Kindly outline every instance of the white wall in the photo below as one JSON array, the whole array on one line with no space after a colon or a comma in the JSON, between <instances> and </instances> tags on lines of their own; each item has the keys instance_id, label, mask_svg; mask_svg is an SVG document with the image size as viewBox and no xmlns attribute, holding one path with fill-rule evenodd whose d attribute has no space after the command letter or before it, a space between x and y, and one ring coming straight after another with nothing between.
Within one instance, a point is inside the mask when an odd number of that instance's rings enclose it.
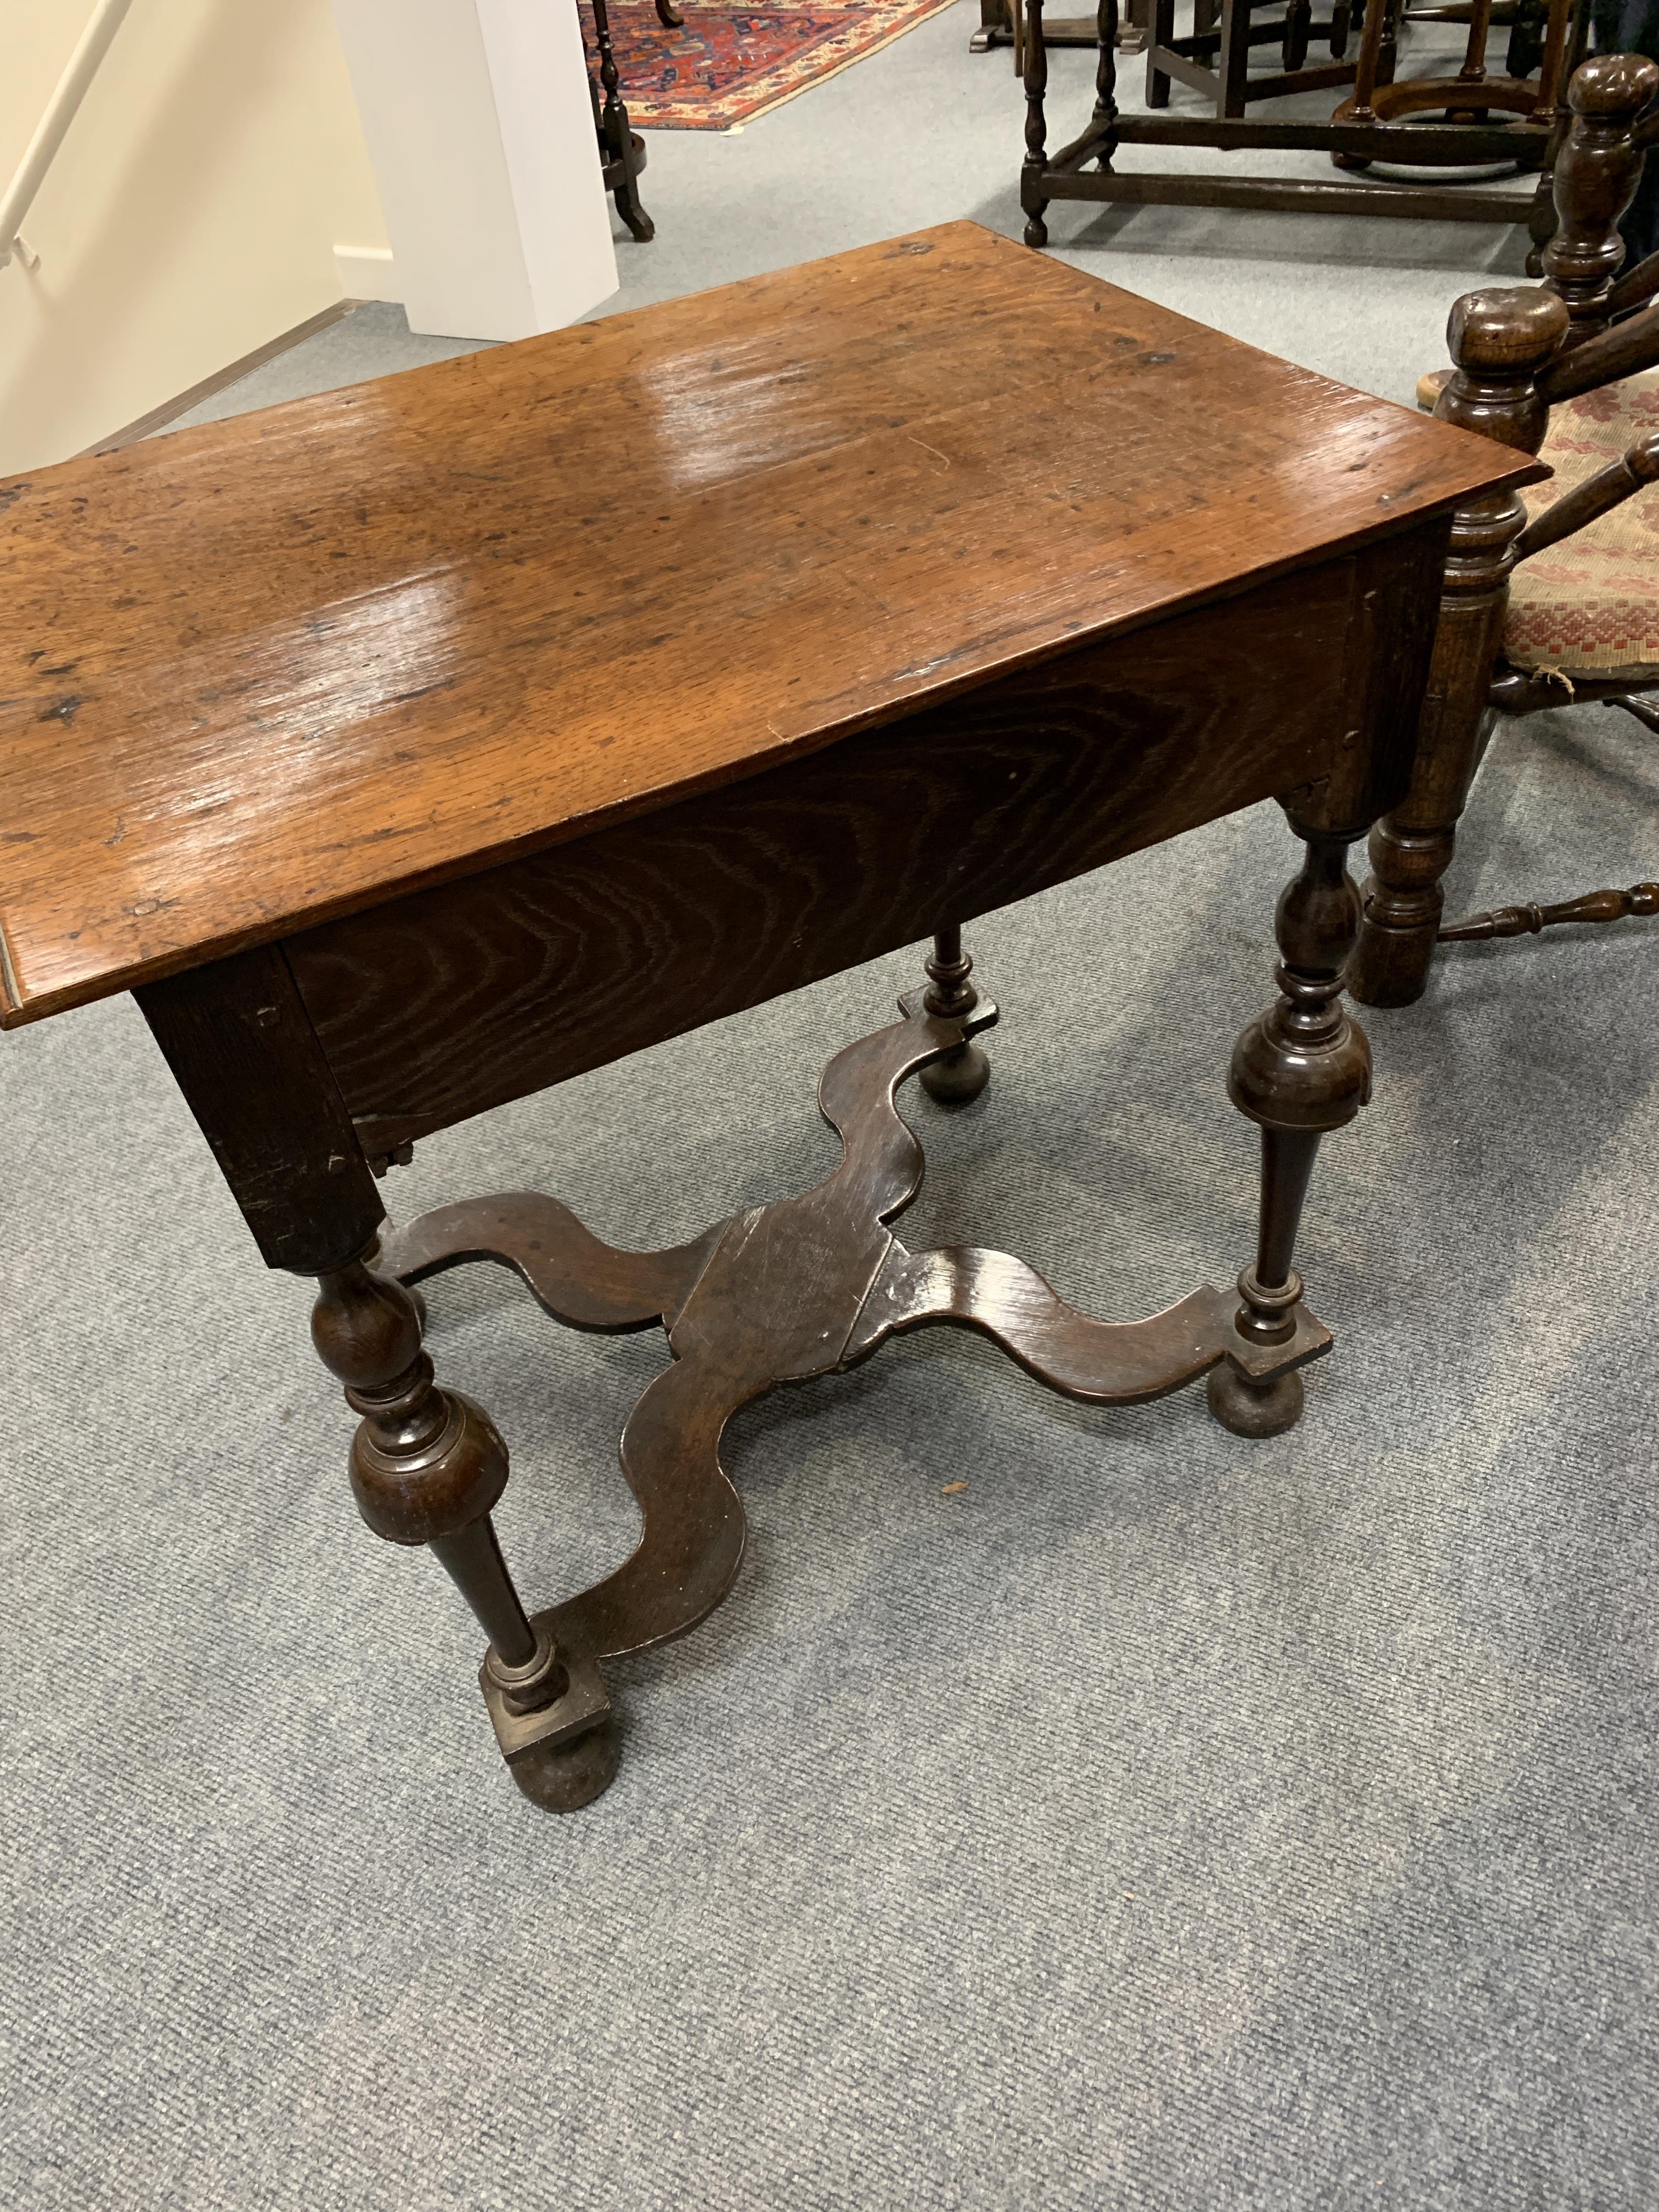
<instances>
[{"instance_id":1,"label":"white wall","mask_svg":"<svg viewBox=\"0 0 1659 2212\"><path fill-rule=\"evenodd\" d=\"M388 290L404 303L412 330L451 337L512 340L566 325L617 289L618 278L596 143L575 0L333 0L390 234L395 273Z\"/></svg>"},{"instance_id":2,"label":"white wall","mask_svg":"<svg viewBox=\"0 0 1659 2212\"><path fill-rule=\"evenodd\" d=\"M0 271L0 473L34 467L77 452L308 318L341 295L334 245L385 246L386 230L329 0L136 0L23 227L42 264L31 274L18 261ZM90 15L90 0L3 0L3 68L0 68L0 179L15 167Z\"/></svg>"}]
</instances>

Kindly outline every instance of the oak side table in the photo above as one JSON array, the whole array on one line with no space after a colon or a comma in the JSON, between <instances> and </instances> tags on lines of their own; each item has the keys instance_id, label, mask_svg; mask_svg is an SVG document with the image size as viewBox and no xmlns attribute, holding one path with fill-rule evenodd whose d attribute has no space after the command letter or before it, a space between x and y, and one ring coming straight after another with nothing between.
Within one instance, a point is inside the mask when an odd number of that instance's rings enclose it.
<instances>
[{"instance_id":1,"label":"oak side table","mask_svg":"<svg viewBox=\"0 0 1659 2212\"><path fill-rule=\"evenodd\" d=\"M132 989L268 1264L318 1279L314 1344L359 1416L349 1468L361 1515L379 1535L434 1551L489 1638L480 1681L500 1748L530 1797L565 1810L606 1786L617 1749L600 1662L683 1633L721 1601L740 1565L744 1522L717 1449L732 1411L775 1383L853 1366L897 1331L949 1322L980 1328L1057 1391L1103 1406L1154 1398L1204 1375L1217 1418L1247 1436L1287 1427L1328 1335L1303 1303L1291 1249L1319 1135L1352 1119L1369 1091L1369 1050L1340 1001L1358 914L1346 849L1406 793L1453 506L1539 472L1524 456L1326 381L962 222L706 294L52 468L0 484L7 676L0 707L0 1017L7 1028ZM1108 1325L1070 1309L1020 1260L969 1248L910 1252L890 1226L920 1188L922 1156L894 1102L911 1075L948 1099L979 1090L994 1008L971 981L963 921L1272 794L1281 798L1304 856L1278 908L1279 996L1234 1050L1231 1095L1263 1131L1260 1247L1233 1294L1202 1287L1152 1319ZM818 1187L657 1253L605 1246L552 1197L514 1194L451 1204L385 1237L379 1170L429 1132L932 933L934 951L897 1021L836 1054L819 1091L846 1158ZM433 1374L417 1280L482 1258L514 1267L551 1317L581 1329L665 1328L673 1358L628 1420L621 1462L644 1515L639 1549L595 1589L527 1614L494 1534L508 1455L489 1414Z\"/></svg>"}]
</instances>

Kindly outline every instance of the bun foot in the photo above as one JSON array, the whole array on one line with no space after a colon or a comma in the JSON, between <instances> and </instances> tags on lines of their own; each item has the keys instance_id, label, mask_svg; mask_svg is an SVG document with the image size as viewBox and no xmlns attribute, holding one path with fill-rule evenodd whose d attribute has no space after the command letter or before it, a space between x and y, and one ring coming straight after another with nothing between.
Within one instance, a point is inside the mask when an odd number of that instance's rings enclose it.
<instances>
[{"instance_id":1,"label":"bun foot","mask_svg":"<svg viewBox=\"0 0 1659 2212\"><path fill-rule=\"evenodd\" d=\"M1034 215L1027 220L1024 233L1024 241L1029 248L1040 249L1046 247L1048 238L1048 228L1041 216Z\"/></svg>"},{"instance_id":2,"label":"bun foot","mask_svg":"<svg viewBox=\"0 0 1659 2212\"><path fill-rule=\"evenodd\" d=\"M992 1069L987 1055L975 1044L968 1043L922 1069L916 1079L933 1100L946 1105L963 1104L980 1096L988 1085Z\"/></svg>"},{"instance_id":3,"label":"bun foot","mask_svg":"<svg viewBox=\"0 0 1659 2212\"><path fill-rule=\"evenodd\" d=\"M507 1763L519 1789L538 1808L557 1813L574 1812L599 1797L616 1777L620 1756L620 1730L613 1719L569 1741L535 1745Z\"/></svg>"},{"instance_id":4,"label":"bun foot","mask_svg":"<svg viewBox=\"0 0 1659 2212\"><path fill-rule=\"evenodd\" d=\"M1225 1360L1211 1370L1206 1382L1206 1400L1212 1414L1223 1427L1241 1437L1261 1438L1279 1434L1294 1426L1302 1415L1305 1399L1300 1371L1293 1370L1262 1385L1248 1381Z\"/></svg>"}]
</instances>

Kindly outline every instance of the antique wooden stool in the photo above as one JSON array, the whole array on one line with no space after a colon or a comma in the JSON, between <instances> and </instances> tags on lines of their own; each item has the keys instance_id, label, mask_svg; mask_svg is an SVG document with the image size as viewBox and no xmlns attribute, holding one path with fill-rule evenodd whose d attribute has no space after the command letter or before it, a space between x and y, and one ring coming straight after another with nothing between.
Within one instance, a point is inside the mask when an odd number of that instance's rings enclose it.
<instances>
[{"instance_id":1,"label":"antique wooden stool","mask_svg":"<svg viewBox=\"0 0 1659 2212\"><path fill-rule=\"evenodd\" d=\"M1540 246L1554 226L1547 175L1530 186L1526 173L1546 168L1559 128L1562 72L1583 0L1549 0L1549 35L1538 86L1486 75L1483 61L1490 9L1478 0L1463 72L1459 77L1394 82L1399 0L1367 0L1356 59L1306 64L1309 40L1319 36L1336 56L1346 49L1352 13L1337 1L1328 20L1314 23L1311 0L1292 0L1278 21L1252 25L1248 5L1224 4L1219 33L1172 40L1169 0L1158 0L1146 89L1149 113L1122 113L1116 100L1118 0L1099 0L1096 90L1091 113L1079 134L1054 151L1048 149L1048 65L1042 0L1025 0L1025 151L1019 186L1028 246L1047 245L1047 210L1053 202L1200 206L1425 220L1527 222ZM1375 161L1442 173L1445 185L1358 177L1340 180L1117 167L1124 147L1325 152L1339 168L1364 173ZM1248 117L1247 105L1351 81L1355 89L1328 119ZM1251 78L1246 68L1253 44L1281 40L1283 70ZM1212 113L1166 112L1172 77L1212 100ZM1492 169L1510 169L1523 181L1483 182ZM1409 122L1425 110L1444 113L1443 122Z\"/></svg>"},{"instance_id":2,"label":"antique wooden stool","mask_svg":"<svg viewBox=\"0 0 1659 2212\"><path fill-rule=\"evenodd\" d=\"M1324 381L964 223L79 462L0 485L8 635L0 778L4 1024L133 988L268 1264L319 1279L314 1342L360 1417L350 1472L362 1516L383 1537L430 1547L469 1599L489 1642L481 1681L501 1748L529 1796L568 1808L605 1786L617 1754L602 1662L682 1633L720 1602L740 1563L744 1520L717 1454L731 1413L774 1384L853 1366L897 1331L949 1322L981 1328L1054 1389L1101 1405L1152 1399L1206 1373L1214 1412L1246 1436L1286 1427L1328 1334L1304 1305L1291 1247L1320 1134L1350 1120L1368 1092L1369 1052L1340 1001L1358 912L1346 851L1407 787L1453 507L1537 473L1529 458ZM1106 1324L1073 1310L1019 1260L973 1249L911 1252L891 1227L920 1185L922 1157L895 1103L908 1077L960 1098L987 1078L976 1036L995 1019L961 948L962 921L1275 793L1305 852L1278 911L1280 994L1233 1053L1231 1096L1263 1131L1261 1243L1234 1295L1201 1287L1152 1320ZM819 1094L846 1158L817 1188L653 1254L603 1245L553 1199L519 1194L446 1206L386 1241L377 1168L428 1132L929 934L935 950L899 1020L832 1058ZM665 1328L672 1358L629 1419L621 1453L645 1521L638 1551L594 1589L527 1614L492 1529L507 1451L489 1414L433 1376L415 1282L485 1257L514 1267L550 1315L578 1328Z\"/></svg>"}]
</instances>

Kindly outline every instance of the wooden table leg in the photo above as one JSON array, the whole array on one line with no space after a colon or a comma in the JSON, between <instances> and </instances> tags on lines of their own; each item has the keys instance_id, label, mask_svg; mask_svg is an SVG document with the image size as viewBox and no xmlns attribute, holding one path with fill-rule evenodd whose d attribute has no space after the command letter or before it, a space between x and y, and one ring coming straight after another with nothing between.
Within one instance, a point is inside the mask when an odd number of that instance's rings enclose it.
<instances>
[{"instance_id":1,"label":"wooden table leg","mask_svg":"<svg viewBox=\"0 0 1659 2212\"><path fill-rule=\"evenodd\" d=\"M439 1387L422 1345L424 1313L416 1295L398 1282L372 1272L360 1257L320 1274L311 1328L319 1356L343 1384L348 1403L362 1417L350 1448L350 1479L360 1514L373 1532L395 1543L430 1547L465 1598L489 1640L480 1681L514 1780L527 1796L548 1809L567 1811L591 1802L615 1778L617 1736L598 1671L568 1668L556 1637L542 1623L533 1629L507 1569L490 1516L508 1480L507 1450L492 1420L471 1398Z\"/></svg>"},{"instance_id":2,"label":"wooden table leg","mask_svg":"<svg viewBox=\"0 0 1659 2212\"><path fill-rule=\"evenodd\" d=\"M1274 1006L1246 1029L1234 1051L1228 1085L1234 1104L1262 1128L1261 1181L1257 1259L1237 1279L1242 1301L1234 1323L1242 1337L1265 1346L1289 1341L1304 1286L1291 1263L1299 1220L1321 1136L1352 1120L1370 1096L1370 1056L1368 1041L1342 1007L1343 970L1357 937L1360 916L1359 894L1346 870L1346 852L1364 825L1329 827L1290 814L1291 827L1306 845L1302 871L1281 897L1276 918L1280 995ZM1283 1431L1298 1419L1304 1402L1301 1375L1294 1370L1262 1383L1228 1364L1212 1368L1206 1387L1210 1408L1223 1425L1238 1434L1260 1437Z\"/></svg>"},{"instance_id":3,"label":"wooden table leg","mask_svg":"<svg viewBox=\"0 0 1659 2212\"><path fill-rule=\"evenodd\" d=\"M538 1803L562 1809L588 1802L615 1771L616 1742L597 1668L565 1666L556 1646L529 1624L499 1551L489 1515L507 1480L507 1452L489 1416L471 1401L438 1386L421 1344L424 1313L417 1297L370 1267L384 1211L376 1185L280 947L269 945L143 988L135 994L268 1265L319 1281L313 1340L362 1419L351 1449L350 1478L362 1516L374 1532L397 1543L429 1546L468 1600L490 1644L481 1680L499 1743L520 1787Z\"/></svg>"},{"instance_id":4,"label":"wooden table leg","mask_svg":"<svg viewBox=\"0 0 1659 2212\"><path fill-rule=\"evenodd\" d=\"M925 963L930 984L923 1002L930 1013L955 1021L972 1012L980 996L969 980L974 965L971 957L963 951L960 925L944 926L935 935L933 953ZM963 1104L978 1097L986 1088L991 1073L988 1058L977 1044L969 1041L921 1070L918 1079L922 1087L940 1103Z\"/></svg>"}]
</instances>

